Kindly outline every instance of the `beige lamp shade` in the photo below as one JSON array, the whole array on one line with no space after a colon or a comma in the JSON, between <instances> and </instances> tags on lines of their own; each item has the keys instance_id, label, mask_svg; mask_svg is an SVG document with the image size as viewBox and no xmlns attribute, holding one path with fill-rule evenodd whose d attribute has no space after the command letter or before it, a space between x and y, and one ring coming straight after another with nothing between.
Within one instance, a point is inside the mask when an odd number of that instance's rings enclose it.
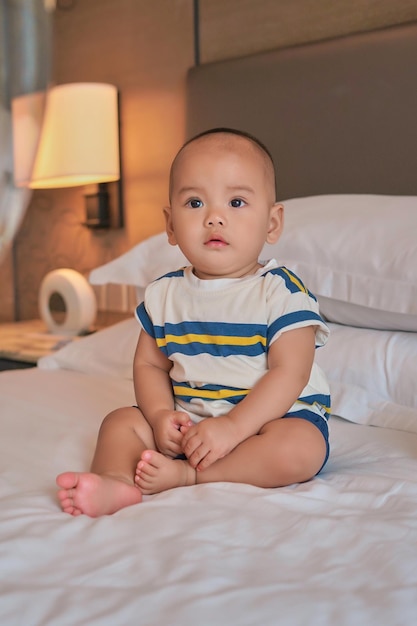
<instances>
[{"instance_id":1,"label":"beige lamp shade","mask_svg":"<svg viewBox=\"0 0 417 626\"><path fill-rule=\"evenodd\" d=\"M43 119L42 130L29 186L33 188L44 188L67 187L114 181L120 179L118 112L118 94L115 86L101 83L71 83L53 87L47 92L45 112Z\"/></svg>"}]
</instances>

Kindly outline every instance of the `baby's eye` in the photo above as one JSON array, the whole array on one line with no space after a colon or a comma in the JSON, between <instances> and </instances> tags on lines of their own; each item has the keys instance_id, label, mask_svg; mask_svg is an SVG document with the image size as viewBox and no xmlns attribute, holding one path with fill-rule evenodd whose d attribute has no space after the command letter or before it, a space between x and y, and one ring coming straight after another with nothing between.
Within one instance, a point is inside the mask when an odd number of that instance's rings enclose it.
<instances>
[{"instance_id":1,"label":"baby's eye","mask_svg":"<svg viewBox=\"0 0 417 626\"><path fill-rule=\"evenodd\" d=\"M201 208L203 205L202 201L196 198L192 198L185 204L190 207L194 209Z\"/></svg>"},{"instance_id":2,"label":"baby's eye","mask_svg":"<svg viewBox=\"0 0 417 626\"><path fill-rule=\"evenodd\" d=\"M244 200L240 198L235 198L230 201L230 205L234 208L240 208L244 206L246 204Z\"/></svg>"}]
</instances>

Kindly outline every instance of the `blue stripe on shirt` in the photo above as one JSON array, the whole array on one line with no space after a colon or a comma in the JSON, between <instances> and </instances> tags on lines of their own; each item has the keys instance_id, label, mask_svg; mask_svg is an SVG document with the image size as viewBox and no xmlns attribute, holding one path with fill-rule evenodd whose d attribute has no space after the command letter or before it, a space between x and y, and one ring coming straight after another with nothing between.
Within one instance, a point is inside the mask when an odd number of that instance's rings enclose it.
<instances>
[{"instance_id":1,"label":"blue stripe on shirt","mask_svg":"<svg viewBox=\"0 0 417 626\"><path fill-rule=\"evenodd\" d=\"M185 276L184 275L184 268L181 269L169 272L163 275L157 279L155 280L160 280L164 278L181 277Z\"/></svg>"},{"instance_id":2,"label":"blue stripe on shirt","mask_svg":"<svg viewBox=\"0 0 417 626\"><path fill-rule=\"evenodd\" d=\"M321 325L323 322L322 318L318 314L313 311L309 310L302 310L286 314L280 317L272 323L268 330L267 336L268 338L268 345L270 344L271 340L276 333L280 331L284 328L302 322L306 321L311 322L319 322Z\"/></svg>"},{"instance_id":3,"label":"blue stripe on shirt","mask_svg":"<svg viewBox=\"0 0 417 626\"><path fill-rule=\"evenodd\" d=\"M287 268L283 266L269 270L262 275L266 276L268 274L276 275L283 279L287 288L291 293L304 292L316 302L316 297L307 289L301 279L296 276L292 271Z\"/></svg>"},{"instance_id":4,"label":"blue stripe on shirt","mask_svg":"<svg viewBox=\"0 0 417 626\"><path fill-rule=\"evenodd\" d=\"M136 307L136 315L142 325L144 329L151 337L155 338L155 334L154 327L145 307L144 302Z\"/></svg>"},{"instance_id":5,"label":"blue stripe on shirt","mask_svg":"<svg viewBox=\"0 0 417 626\"><path fill-rule=\"evenodd\" d=\"M154 327L154 334L159 348L169 356L176 353L192 356L200 354L209 354L213 356L257 356L266 352L266 334L267 326L263 324L248 324L213 322L196 322L184 321L177 324L167 323L163 326Z\"/></svg>"},{"instance_id":6,"label":"blue stripe on shirt","mask_svg":"<svg viewBox=\"0 0 417 626\"><path fill-rule=\"evenodd\" d=\"M327 419L330 417L331 407L331 399L330 395L326 394L321 394L317 393L312 395L304 396L299 397L298 402L303 403L310 406L316 406L323 417Z\"/></svg>"},{"instance_id":7,"label":"blue stripe on shirt","mask_svg":"<svg viewBox=\"0 0 417 626\"><path fill-rule=\"evenodd\" d=\"M211 335L209 336L241 337L245 339L250 336L261 335L265 336L266 330L266 324L235 323L202 321L195 322L193 321L182 321L178 323L171 323L167 322L164 326L165 334L184 336L190 334Z\"/></svg>"}]
</instances>

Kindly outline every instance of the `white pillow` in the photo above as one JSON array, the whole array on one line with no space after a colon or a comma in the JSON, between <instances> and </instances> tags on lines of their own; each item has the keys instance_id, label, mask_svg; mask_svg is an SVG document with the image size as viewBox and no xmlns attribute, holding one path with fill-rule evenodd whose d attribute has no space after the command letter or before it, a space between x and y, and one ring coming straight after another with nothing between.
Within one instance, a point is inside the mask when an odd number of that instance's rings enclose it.
<instances>
[{"instance_id":1,"label":"white pillow","mask_svg":"<svg viewBox=\"0 0 417 626\"><path fill-rule=\"evenodd\" d=\"M133 360L138 338L141 328L137 320L133 318L125 320L95 333L73 341L54 353L41 358L38 362L39 369L67 369L79 371L91 375L101 375L127 379L133 379Z\"/></svg>"},{"instance_id":2,"label":"white pillow","mask_svg":"<svg viewBox=\"0 0 417 626\"><path fill-rule=\"evenodd\" d=\"M109 284L107 283L132 285L136 286L138 302L143 301L144 290L149 283L170 271L190 264L177 246L173 246L168 243L166 232L162 232L149 238L138 244L122 255L104 265L92 270L89 276L89 282L94 285Z\"/></svg>"},{"instance_id":3,"label":"white pillow","mask_svg":"<svg viewBox=\"0 0 417 626\"><path fill-rule=\"evenodd\" d=\"M417 319L416 315L399 313L395 313L390 311L385 311L334 299L318 295L317 297L319 304L320 312L327 321L352 326L385 330L394 330L417 331Z\"/></svg>"},{"instance_id":4,"label":"white pillow","mask_svg":"<svg viewBox=\"0 0 417 626\"><path fill-rule=\"evenodd\" d=\"M323 369L329 381L332 403L332 413L352 422L409 431L417 433L417 333L386 331L350 327L341 325L329 324L331 332L330 339L326 345L316 350L316 361Z\"/></svg>"},{"instance_id":5,"label":"white pillow","mask_svg":"<svg viewBox=\"0 0 417 626\"><path fill-rule=\"evenodd\" d=\"M268 256L274 256L298 275L318 298L321 311L328 320L339 323L377 328L417 331L417 196L339 195L326 195L284 201L285 211L284 232L277 244L264 248Z\"/></svg>"},{"instance_id":6,"label":"white pillow","mask_svg":"<svg viewBox=\"0 0 417 626\"><path fill-rule=\"evenodd\" d=\"M354 328L330 324L331 336L327 344L316 351L316 360L326 373L330 383L333 413L353 422L417 432L417 333L393 332ZM132 380L133 374L133 358L140 330L138 322L133 318L70 343L55 353L39 360L38 365L41 369L70 369L93 375L101 375Z\"/></svg>"},{"instance_id":7,"label":"white pillow","mask_svg":"<svg viewBox=\"0 0 417 626\"><path fill-rule=\"evenodd\" d=\"M297 274L318 299L322 313L330 321L352 325L386 329L417 331L417 196L335 195L325 195L286 200L284 233L276 244L264 246L260 259L276 258L279 263L287 266ZM178 248L169 245L164 232L144 241L122 256L90 273L91 284L118 283L136 285L140 290L139 299L148 283L169 271L178 268L188 263Z\"/></svg>"}]
</instances>

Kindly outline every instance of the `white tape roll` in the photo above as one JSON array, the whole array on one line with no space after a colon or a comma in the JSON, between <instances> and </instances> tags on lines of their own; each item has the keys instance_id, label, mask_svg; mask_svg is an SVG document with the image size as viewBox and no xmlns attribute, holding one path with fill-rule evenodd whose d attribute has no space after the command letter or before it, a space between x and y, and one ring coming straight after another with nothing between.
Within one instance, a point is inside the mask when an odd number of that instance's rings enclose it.
<instances>
[{"instance_id":1,"label":"white tape roll","mask_svg":"<svg viewBox=\"0 0 417 626\"><path fill-rule=\"evenodd\" d=\"M52 271L47 274L42 281L40 289L38 302L40 315L51 334L77 335L88 330L95 320L97 309L96 299L93 289L84 276L74 270L65 268ZM51 297L54 293L59 295L64 302L65 306L64 318L61 323L55 320L51 311Z\"/></svg>"}]
</instances>

